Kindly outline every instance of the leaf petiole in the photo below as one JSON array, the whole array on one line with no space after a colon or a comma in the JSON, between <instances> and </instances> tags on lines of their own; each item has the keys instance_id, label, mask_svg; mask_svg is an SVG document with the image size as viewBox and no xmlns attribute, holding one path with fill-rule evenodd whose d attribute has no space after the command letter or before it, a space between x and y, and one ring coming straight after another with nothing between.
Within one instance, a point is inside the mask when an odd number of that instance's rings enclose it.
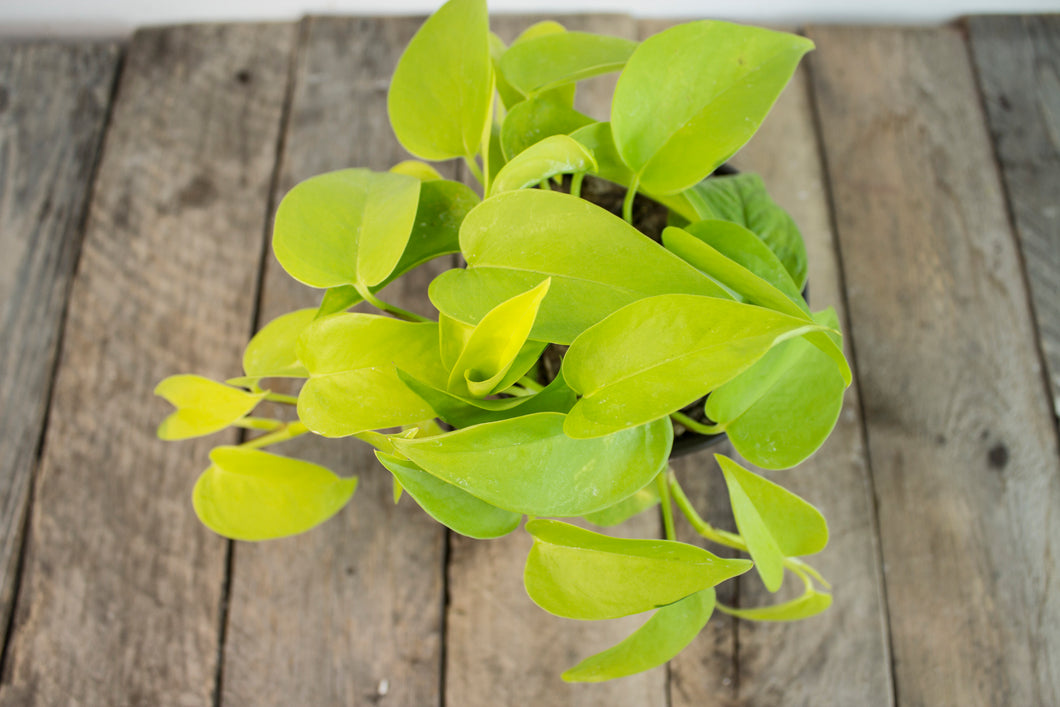
<instances>
[{"instance_id":1,"label":"leaf petiole","mask_svg":"<svg viewBox=\"0 0 1060 707\"><path fill-rule=\"evenodd\" d=\"M479 184L485 188L486 180L482 171L482 170L473 158L465 157L464 161L469 170Z\"/></svg>"},{"instance_id":2,"label":"leaf petiole","mask_svg":"<svg viewBox=\"0 0 1060 707\"><path fill-rule=\"evenodd\" d=\"M365 301L374 306L381 311L388 313L400 319L413 322L431 322L432 320L383 301L379 299L371 292L369 288L357 285L356 289L361 294Z\"/></svg>"},{"instance_id":3,"label":"leaf petiole","mask_svg":"<svg viewBox=\"0 0 1060 707\"><path fill-rule=\"evenodd\" d=\"M623 202L622 215L623 219L628 223L632 224L632 211L634 202L639 184L639 178L635 176L628 188Z\"/></svg>"},{"instance_id":4,"label":"leaf petiole","mask_svg":"<svg viewBox=\"0 0 1060 707\"><path fill-rule=\"evenodd\" d=\"M724 426L720 425L706 425L695 420L689 416L678 411L670 414L672 420L682 425L692 432L704 435L715 435L724 432Z\"/></svg>"},{"instance_id":5,"label":"leaf petiole","mask_svg":"<svg viewBox=\"0 0 1060 707\"><path fill-rule=\"evenodd\" d=\"M297 405L298 400L296 396L288 395L269 391L266 393L265 400L272 402L290 405Z\"/></svg>"},{"instance_id":6,"label":"leaf petiole","mask_svg":"<svg viewBox=\"0 0 1060 707\"><path fill-rule=\"evenodd\" d=\"M667 477L668 471L659 474L656 478L656 482L659 490L660 502L664 524L665 536L667 540L676 540L676 533L674 525L673 513Z\"/></svg>"},{"instance_id":7,"label":"leaf petiole","mask_svg":"<svg viewBox=\"0 0 1060 707\"><path fill-rule=\"evenodd\" d=\"M300 422L295 421L286 424L274 431L260 436L245 442L239 446L245 449L258 449L295 438L308 432L308 429Z\"/></svg>"},{"instance_id":8,"label":"leaf petiole","mask_svg":"<svg viewBox=\"0 0 1060 707\"><path fill-rule=\"evenodd\" d=\"M580 198L582 185L586 172L578 172L572 176L572 179L570 187L570 194Z\"/></svg>"},{"instance_id":9,"label":"leaf petiole","mask_svg":"<svg viewBox=\"0 0 1060 707\"><path fill-rule=\"evenodd\" d=\"M269 418L245 417L234 422L233 425L241 428L255 430L274 431L286 425L283 421Z\"/></svg>"}]
</instances>

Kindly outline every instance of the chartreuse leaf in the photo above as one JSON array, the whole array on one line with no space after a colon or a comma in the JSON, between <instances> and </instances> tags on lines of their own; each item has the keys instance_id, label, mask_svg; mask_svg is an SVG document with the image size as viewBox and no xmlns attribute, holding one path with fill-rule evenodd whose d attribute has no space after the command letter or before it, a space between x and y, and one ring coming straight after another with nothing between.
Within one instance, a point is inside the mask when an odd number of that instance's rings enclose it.
<instances>
[{"instance_id":1,"label":"chartreuse leaf","mask_svg":"<svg viewBox=\"0 0 1060 707\"><path fill-rule=\"evenodd\" d=\"M725 478L737 527L767 589L773 593L780 588L783 578L783 558L807 555L821 551L827 545L828 533L826 521L819 511L797 495L747 470L723 455L715 455Z\"/></svg>"},{"instance_id":2,"label":"chartreuse leaf","mask_svg":"<svg viewBox=\"0 0 1060 707\"><path fill-rule=\"evenodd\" d=\"M581 32L551 32L515 42L503 55L499 64L500 69L509 83L525 95L534 95L550 89L621 69L637 46L636 42L626 39Z\"/></svg>"},{"instance_id":3,"label":"chartreuse leaf","mask_svg":"<svg viewBox=\"0 0 1060 707\"><path fill-rule=\"evenodd\" d=\"M497 89L505 109L509 109L527 98L526 94L510 84L505 77L499 63L507 49L502 40L491 32L491 53L497 81ZM532 25L522 32L514 41L513 45L541 36L568 31L562 25L553 21L542 21ZM546 92L546 94L570 106L573 102L576 88L574 84L569 84Z\"/></svg>"},{"instance_id":4,"label":"chartreuse leaf","mask_svg":"<svg viewBox=\"0 0 1060 707\"><path fill-rule=\"evenodd\" d=\"M616 148L614 142L610 122L594 122L578 128L570 133L570 137L586 147L594 156L596 160L596 168L592 170L595 175L612 182L627 187L633 180L633 173L623 161Z\"/></svg>"},{"instance_id":5,"label":"chartreuse leaf","mask_svg":"<svg viewBox=\"0 0 1060 707\"><path fill-rule=\"evenodd\" d=\"M680 294L669 294L645 298L624 307L581 334L570 347L561 366L570 387L583 396L569 413L564 429L570 436L582 438L604 435L671 414L741 373L778 343L792 337L825 328L821 325L760 307L717 298Z\"/></svg>"},{"instance_id":6,"label":"chartreuse leaf","mask_svg":"<svg viewBox=\"0 0 1060 707\"><path fill-rule=\"evenodd\" d=\"M717 220L707 220L688 226L687 230L673 227L664 230L662 237L667 248L748 302L775 310L796 318L811 320L809 309L781 264L753 233L735 223ZM806 333L806 339L832 359L846 383L850 382L852 375L838 339L833 339L824 331ZM776 285L760 276L746 265L756 266L781 283ZM718 244L724 251L714 248L714 243ZM760 250L753 247L756 242Z\"/></svg>"},{"instance_id":7,"label":"chartreuse leaf","mask_svg":"<svg viewBox=\"0 0 1060 707\"><path fill-rule=\"evenodd\" d=\"M806 593L796 599L775 605L743 609L726 608L725 613L740 618L757 621L793 621L808 618L823 612L830 607L832 600L831 595L810 588Z\"/></svg>"},{"instance_id":8,"label":"chartreuse leaf","mask_svg":"<svg viewBox=\"0 0 1060 707\"><path fill-rule=\"evenodd\" d=\"M635 674L662 665L680 653L699 633L706 624L713 612L716 600L713 588L694 593L672 604L659 608L648 621L623 641L609 649L585 659L561 675L564 681L571 682L599 682Z\"/></svg>"},{"instance_id":9,"label":"chartreuse leaf","mask_svg":"<svg viewBox=\"0 0 1060 707\"><path fill-rule=\"evenodd\" d=\"M612 104L611 122L617 149L645 189L661 194L672 194L687 189L706 177L750 139L797 67L800 58L814 46L810 40L794 35L718 21L698 21L675 26L643 41L630 58L617 83Z\"/></svg>"},{"instance_id":10,"label":"chartreuse leaf","mask_svg":"<svg viewBox=\"0 0 1060 707\"><path fill-rule=\"evenodd\" d=\"M224 429L251 412L264 397L265 393L251 393L196 375L182 374L167 377L156 385L154 392L178 409L162 421L157 430L157 436L164 440L178 440L207 435Z\"/></svg>"},{"instance_id":11,"label":"chartreuse leaf","mask_svg":"<svg viewBox=\"0 0 1060 707\"><path fill-rule=\"evenodd\" d=\"M796 466L818 449L831 432L841 411L845 386L832 360L807 340L797 338L778 345L747 370L712 392L707 401L705 411L708 417L725 430L737 451L750 462L765 469L782 469ZM818 323L834 328L839 326L834 310L829 309L814 316Z\"/></svg>"},{"instance_id":12,"label":"chartreuse leaf","mask_svg":"<svg viewBox=\"0 0 1060 707\"><path fill-rule=\"evenodd\" d=\"M610 619L643 612L670 604L747 571L752 562L739 559L723 559L699 547L674 541L614 538L554 520L535 519L528 522L525 529L535 538L524 569L524 583L530 598L544 610L562 617L584 620Z\"/></svg>"},{"instance_id":13,"label":"chartreuse leaf","mask_svg":"<svg viewBox=\"0 0 1060 707\"><path fill-rule=\"evenodd\" d=\"M493 78L486 4L484 0L450 0L426 20L409 43L396 66L389 89L387 104L391 124L395 134L404 148L420 158L434 161L463 157L472 157L478 152L484 130L488 123L493 91Z\"/></svg>"},{"instance_id":14,"label":"chartreuse leaf","mask_svg":"<svg viewBox=\"0 0 1060 707\"><path fill-rule=\"evenodd\" d=\"M442 382L448 373L442 368L438 352L438 329L435 323L413 323L375 315L352 313L335 315L317 320L304 331L299 348L299 356L311 376L301 390L298 400L298 416L311 431L327 437L340 437L369 430L415 423L435 416L430 406L406 387L397 376L397 366L424 380Z\"/></svg>"},{"instance_id":15,"label":"chartreuse leaf","mask_svg":"<svg viewBox=\"0 0 1060 707\"><path fill-rule=\"evenodd\" d=\"M513 106L504 119L501 130L501 145L504 156L510 160L532 145L550 136L568 134L593 122L591 118L573 109L570 104L550 92L527 100Z\"/></svg>"},{"instance_id":16,"label":"chartreuse leaf","mask_svg":"<svg viewBox=\"0 0 1060 707\"><path fill-rule=\"evenodd\" d=\"M327 520L344 507L352 496L358 483L356 478L342 478L322 466L257 450L237 447L217 447L210 454L211 465L198 479L193 492L193 506L200 520L213 531L230 539L255 541L284 537L304 532Z\"/></svg>"},{"instance_id":17,"label":"chartreuse leaf","mask_svg":"<svg viewBox=\"0 0 1060 707\"><path fill-rule=\"evenodd\" d=\"M310 308L296 310L279 316L271 321L253 336L245 349L243 359L243 368L247 378L284 377L305 377L309 374L298 358L296 348L300 335L316 316L317 309Z\"/></svg>"},{"instance_id":18,"label":"chartreuse leaf","mask_svg":"<svg viewBox=\"0 0 1060 707\"><path fill-rule=\"evenodd\" d=\"M493 399L476 399L457 396L419 380L398 369L398 376L412 391L425 400L441 419L456 428L462 428L484 423L498 421L539 412L553 412L566 413L573 405L576 397L560 375L542 391L530 396Z\"/></svg>"},{"instance_id":19,"label":"chartreuse leaf","mask_svg":"<svg viewBox=\"0 0 1060 707\"><path fill-rule=\"evenodd\" d=\"M410 461L377 451L376 456L400 483L401 487L433 518L452 530L463 535L478 539L496 538L508 534L519 525L523 515L494 507L470 494L429 474Z\"/></svg>"},{"instance_id":20,"label":"chartreuse leaf","mask_svg":"<svg viewBox=\"0 0 1060 707\"><path fill-rule=\"evenodd\" d=\"M610 527L618 525L654 506L660 502L660 498L657 485L653 478L646 486L627 498L609 507L593 513L586 514L582 517L587 521L601 527Z\"/></svg>"},{"instance_id":21,"label":"chartreuse leaf","mask_svg":"<svg viewBox=\"0 0 1060 707\"><path fill-rule=\"evenodd\" d=\"M771 199L760 176L751 172L730 176L711 177L690 188L685 194L698 215L698 219L686 216L691 221L702 219L720 219L735 222L748 228L773 252L783 265L799 291L804 286L807 275L807 256L804 243L798 228L791 216ZM751 269L772 282L777 283L765 273L747 265Z\"/></svg>"},{"instance_id":22,"label":"chartreuse leaf","mask_svg":"<svg viewBox=\"0 0 1060 707\"><path fill-rule=\"evenodd\" d=\"M549 293L542 302L530 339L567 344L586 329L623 306L648 296L672 292L728 297L723 288L606 210L565 193L537 190L520 190L491 197L470 212L465 219L460 232L461 249L471 267L465 270L451 270L434 279L428 292L437 309L456 319L470 323L478 322L495 305L552 277Z\"/></svg>"},{"instance_id":23,"label":"chartreuse leaf","mask_svg":"<svg viewBox=\"0 0 1060 707\"><path fill-rule=\"evenodd\" d=\"M409 240L417 212L421 183L418 179L401 174L372 172L366 169L348 169L318 175L300 183L287 193L277 210L273 238L273 249L278 261L293 278L310 286L324 288L351 284L365 287L378 284L394 271Z\"/></svg>"},{"instance_id":24,"label":"chartreuse leaf","mask_svg":"<svg viewBox=\"0 0 1060 707\"><path fill-rule=\"evenodd\" d=\"M501 303L488 312L469 334L450 372L447 389L452 393L480 398L503 390L513 384L506 379L525 344L542 300L548 291L551 281L547 279L536 287ZM519 378L539 356L542 346L533 346L528 365L515 368Z\"/></svg>"},{"instance_id":25,"label":"chartreuse leaf","mask_svg":"<svg viewBox=\"0 0 1060 707\"><path fill-rule=\"evenodd\" d=\"M585 172L595 168L595 159L583 146L566 135L553 135L538 142L519 153L500 170L490 187L490 196L503 192L521 189L535 185L544 180L560 174Z\"/></svg>"},{"instance_id":26,"label":"chartreuse leaf","mask_svg":"<svg viewBox=\"0 0 1060 707\"><path fill-rule=\"evenodd\" d=\"M563 413L542 412L474 426L432 438L393 441L396 449L431 474L470 493L495 506L519 513L543 516L578 516L605 508L633 494L654 477L668 456L672 443L672 427L668 419L592 440L575 440L563 433Z\"/></svg>"},{"instance_id":27,"label":"chartreuse leaf","mask_svg":"<svg viewBox=\"0 0 1060 707\"><path fill-rule=\"evenodd\" d=\"M390 277L386 278L384 285L423 263L440 256L459 252L459 229L466 215L480 200L473 190L459 182L439 179L425 182L421 185L418 205L411 233L406 246Z\"/></svg>"},{"instance_id":28,"label":"chartreuse leaf","mask_svg":"<svg viewBox=\"0 0 1060 707\"><path fill-rule=\"evenodd\" d=\"M406 160L396 164L390 168L390 172L401 174L414 177L424 182L443 179L440 173L432 166L423 162L415 160Z\"/></svg>"}]
</instances>

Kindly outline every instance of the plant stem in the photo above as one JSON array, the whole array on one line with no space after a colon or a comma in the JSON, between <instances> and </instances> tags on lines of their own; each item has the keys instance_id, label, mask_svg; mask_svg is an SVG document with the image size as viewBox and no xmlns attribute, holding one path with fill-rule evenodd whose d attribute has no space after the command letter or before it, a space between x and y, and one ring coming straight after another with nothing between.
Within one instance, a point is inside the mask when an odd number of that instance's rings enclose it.
<instances>
[{"instance_id":1,"label":"plant stem","mask_svg":"<svg viewBox=\"0 0 1060 707\"><path fill-rule=\"evenodd\" d=\"M284 426L286 423L276 419L252 417L244 417L232 424L237 427L248 429L268 431L274 431Z\"/></svg>"},{"instance_id":2,"label":"plant stem","mask_svg":"<svg viewBox=\"0 0 1060 707\"><path fill-rule=\"evenodd\" d=\"M465 157L464 160L471 173L483 188L485 195L486 181L482 171L475 160L472 158Z\"/></svg>"},{"instance_id":3,"label":"plant stem","mask_svg":"<svg viewBox=\"0 0 1060 707\"><path fill-rule=\"evenodd\" d=\"M581 193L582 184L585 176L585 172L580 172L573 175L570 188L570 194L576 197L580 197Z\"/></svg>"},{"instance_id":4,"label":"plant stem","mask_svg":"<svg viewBox=\"0 0 1060 707\"><path fill-rule=\"evenodd\" d=\"M529 390L536 392L540 392L545 389L542 385L528 376L525 376L518 381L518 384Z\"/></svg>"},{"instance_id":5,"label":"plant stem","mask_svg":"<svg viewBox=\"0 0 1060 707\"><path fill-rule=\"evenodd\" d=\"M240 447L251 449L258 449L303 435L309 431L301 422L295 421L286 424L275 431L244 442Z\"/></svg>"},{"instance_id":6,"label":"plant stem","mask_svg":"<svg viewBox=\"0 0 1060 707\"><path fill-rule=\"evenodd\" d=\"M540 181L538 185L539 189L547 191L551 191L551 187L547 178Z\"/></svg>"},{"instance_id":7,"label":"plant stem","mask_svg":"<svg viewBox=\"0 0 1060 707\"><path fill-rule=\"evenodd\" d=\"M358 285L357 290L367 302L371 304L380 310L393 315L398 318L413 322L431 322L432 320L417 314L413 313L391 304L384 302L376 297L369 288Z\"/></svg>"},{"instance_id":8,"label":"plant stem","mask_svg":"<svg viewBox=\"0 0 1060 707\"><path fill-rule=\"evenodd\" d=\"M656 478L656 481L659 492L666 539L675 541L676 537L669 488L666 477L670 471L660 473Z\"/></svg>"},{"instance_id":9,"label":"plant stem","mask_svg":"<svg viewBox=\"0 0 1060 707\"><path fill-rule=\"evenodd\" d=\"M632 224L632 215L633 205L639 183L639 179L635 176L627 190L623 204L622 212L623 218L626 222Z\"/></svg>"},{"instance_id":10,"label":"plant stem","mask_svg":"<svg viewBox=\"0 0 1060 707\"><path fill-rule=\"evenodd\" d=\"M676 504L693 528L703 537L718 544L750 554L746 543L740 535L715 528L704 520L698 513L672 473L668 473L669 487ZM809 587L813 586L809 578L815 579L827 588L832 587L813 567L798 558L792 557L784 557L783 562L784 567L790 570L799 577Z\"/></svg>"},{"instance_id":11,"label":"plant stem","mask_svg":"<svg viewBox=\"0 0 1060 707\"><path fill-rule=\"evenodd\" d=\"M297 405L297 396L288 395L269 391L265 396L265 400L272 402L290 405Z\"/></svg>"},{"instance_id":12,"label":"plant stem","mask_svg":"<svg viewBox=\"0 0 1060 707\"><path fill-rule=\"evenodd\" d=\"M691 431L705 435L714 435L719 434L724 431L724 427L720 425L705 425L678 411L670 414L671 419L679 423Z\"/></svg>"}]
</instances>

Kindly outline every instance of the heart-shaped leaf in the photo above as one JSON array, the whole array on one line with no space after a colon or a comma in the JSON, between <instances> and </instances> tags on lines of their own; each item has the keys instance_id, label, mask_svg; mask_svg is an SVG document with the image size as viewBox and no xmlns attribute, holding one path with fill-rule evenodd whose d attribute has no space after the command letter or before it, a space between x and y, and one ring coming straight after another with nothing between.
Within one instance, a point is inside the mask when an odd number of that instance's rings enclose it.
<instances>
[{"instance_id":1,"label":"heart-shaped leaf","mask_svg":"<svg viewBox=\"0 0 1060 707\"><path fill-rule=\"evenodd\" d=\"M826 521L818 510L801 498L780 486L745 469L725 456L715 455L725 478L737 527L746 544L759 574L768 590L774 592L780 588L783 578L783 559L787 557L809 555L821 551L827 545L828 533Z\"/></svg>"},{"instance_id":2,"label":"heart-shaped leaf","mask_svg":"<svg viewBox=\"0 0 1060 707\"><path fill-rule=\"evenodd\" d=\"M278 261L293 278L313 287L326 288L349 284L366 287L378 284L394 271L409 240L417 212L421 183L418 179L401 174L372 172L366 169L348 169L318 175L300 183L288 192L277 209L273 238L273 250Z\"/></svg>"},{"instance_id":3,"label":"heart-shaped leaf","mask_svg":"<svg viewBox=\"0 0 1060 707\"><path fill-rule=\"evenodd\" d=\"M167 377L156 386L154 393L178 408L161 422L157 430L157 436L164 440L180 440L211 434L226 428L252 411L264 397L265 393L251 393L196 375L181 374Z\"/></svg>"},{"instance_id":4,"label":"heart-shaped leaf","mask_svg":"<svg viewBox=\"0 0 1060 707\"><path fill-rule=\"evenodd\" d=\"M256 541L284 537L304 532L327 520L344 507L353 495L357 484L357 478L341 478L322 466L251 449L236 447L217 447L209 454L212 464L199 478L193 492L193 505L200 520L216 533L232 539Z\"/></svg>"},{"instance_id":5,"label":"heart-shaped leaf","mask_svg":"<svg viewBox=\"0 0 1060 707\"><path fill-rule=\"evenodd\" d=\"M461 228L461 249L470 265L469 269L447 271L433 281L428 294L437 308L451 317L469 323L478 322L493 306L552 277L549 293L543 300L530 339L569 344L578 334L626 304L653 295L674 292L726 297L724 289L608 211L568 194L538 190L518 190L491 197L469 213Z\"/></svg>"},{"instance_id":6,"label":"heart-shaped leaf","mask_svg":"<svg viewBox=\"0 0 1060 707\"><path fill-rule=\"evenodd\" d=\"M612 104L611 121L616 145L626 164L630 166L645 189L662 194L673 194L693 186L722 164L750 139L791 77L801 57L814 46L807 38L764 29L710 20L680 24L643 41L630 58L617 83Z\"/></svg>"},{"instance_id":7,"label":"heart-shaped leaf","mask_svg":"<svg viewBox=\"0 0 1060 707\"><path fill-rule=\"evenodd\" d=\"M563 413L542 412L475 426L432 438L393 441L396 449L428 472L500 508L536 516L579 516L605 508L633 494L655 476L667 458L672 444L672 427L667 419L592 440L575 440L563 433Z\"/></svg>"},{"instance_id":8,"label":"heart-shaped leaf","mask_svg":"<svg viewBox=\"0 0 1060 707\"><path fill-rule=\"evenodd\" d=\"M510 160L531 146L550 136L567 134L593 122L591 118L573 109L569 103L549 93L532 98L513 106L503 121L500 138L502 150L506 159Z\"/></svg>"},{"instance_id":9,"label":"heart-shaped leaf","mask_svg":"<svg viewBox=\"0 0 1060 707\"><path fill-rule=\"evenodd\" d=\"M310 375L298 397L298 416L310 430L327 437L345 436L369 430L411 424L434 417L434 413L428 404L410 390L397 376L396 366L421 379L441 383L448 374L442 367L438 352L438 329L435 323L413 323L375 315L352 313L335 315L317 320L304 331L299 348L299 355Z\"/></svg>"},{"instance_id":10,"label":"heart-shaped leaf","mask_svg":"<svg viewBox=\"0 0 1060 707\"><path fill-rule=\"evenodd\" d=\"M298 358L296 348L300 335L316 316L317 309L310 308L296 310L277 317L264 326L249 342L244 352L243 361L243 368L247 378L284 377L305 377L309 374Z\"/></svg>"},{"instance_id":11,"label":"heart-shaped leaf","mask_svg":"<svg viewBox=\"0 0 1060 707\"><path fill-rule=\"evenodd\" d=\"M514 106L526 99L527 95L522 91L510 84L504 75L500 65L503 57L508 48L497 35L491 35L491 52L496 77L497 89L506 110L510 110ZM522 32L514 41L513 45L541 36L565 32L566 28L557 22L546 20L532 25ZM569 106L573 105L576 85L572 83L542 93Z\"/></svg>"},{"instance_id":12,"label":"heart-shaped leaf","mask_svg":"<svg viewBox=\"0 0 1060 707\"><path fill-rule=\"evenodd\" d=\"M408 44L395 69L391 80L387 103L391 126L403 147L420 158L435 161L461 157L473 157L479 150L483 134L489 122L493 91L493 75L486 4L484 0L449 0L428 19Z\"/></svg>"},{"instance_id":13,"label":"heart-shaped leaf","mask_svg":"<svg viewBox=\"0 0 1060 707\"><path fill-rule=\"evenodd\" d=\"M577 665L563 673L562 678L568 682L598 682L631 675L651 669L667 662L683 650L699 633L712 615L716 601L714 589L705 589L688 596L679 601L656 610L649 620L623 641L609 649L585 659Z\"/></svg>"},{"instance_id":14,"label":"heart-shaped leaf","mask_svg":"<svg viewBox=\"0 0 1060 707\"><path fill-rule=\"evenodd\" d=\"M582 620L596 620L616 618L646 611L670 604L747 571L752 562L739 559L723 559L699 547L674 541L614 538L554 520L535 519L527 523L526 529L535 539L524 570L524 584L531 599L543 609L558 616Z\"/></svg>"},{"instance_id":15,"label":"heart-shaped leaf","mask_svg":"<svg viewBox=\"0 0 1060 707\"><path fill-rule=\"evenodd\" d=\"M811 589L797 599L775 605L743 609L726 608L725 613L740 618L757 621L793 621L805 619L821 613L829 608L832 602L831 595Z\"/></svg>"},{"instance_id":16,"label":"heart-shaped leaf","mask_svg":"<svg viewBox=\"0 0 1060 707\"><path fill-rule=\"evenodd\" d=\"M503 55L499 64L500 70L510 84L525 95L534 95L560 86L621 69L637 46L636 42L626 39L581 32L551 32L515 42Z\"/></svg>"},{"instance_id":17,"label":"heart-shaped leaf","mask_svg":"<svg viewBox=\"0 0 1060 707\"><path fill-rule=\"evenodd\" d=\"M522 151L508 162L496 176L490 187L490 196L504 192L526 188L537 184L544 180L560 174L587 172L595 167L594 157L583 146L566 135L553 135L542 140Z\"/></svg>"},{"instance_id":18,"label":"heart-shaped leaf","mask_svg":"<svg viewBox=\"0 0 1060 707\"><path fill-rule=\"evenodd\" d=\"M689 218L690 222L702 219L720 219L735 222L749 229L775 254L791 277L798 292L804 286L807 274L807 256L804 243L798 228L791 216L772 200L759 174L743 173L738 175L712 177L697 184L685 193L699 218ZM752 270L779 286L777 280L745 263Z\"/></svg>"},{"instance_id":19,"label":"heart-shaped leaf","mask_svg":"<svg viewBox=\"0 0 1060 707\"><path fill-rule=\"evenodd\" d=\"M845 385L832 360L803 337L781 343L741 374L713 391L707 400L705 414L726 431L736 450L751 463L766 469L783 469L796 466L818 449L832 431L841 412ZM819 323L833 328L839 326L834 310L829 309L814 316Z\"/></svg>"},{"instance_id":20,"label":"heart-shaped leaf","mask_svg":"<svg viewBox=\"0 0 1060 707\"><path fill-rule=\"evenodd\" d=\"M642 299L621 309L585 331L571 344L561 367L570 386L582 396L568 416L564 430L573 437L592 437L639 425L679 410L747 369L773 346L791 337L822 329L821 325L748 304L698 295L670 294Z\"/></svg>"},{"instance_id":21,"label":"heart-shaped leaf","mask_svg":"<svg viewBox=\"0 0 1060 707\"><path fill-rule=\"evenodd\" d=\"M398 481L400 485L431 517L457 533L476 539L484 539L500 537L513 531L520 523L522 515L494 507L464 491L429 474L410 461L377 451L376 456Z\"/></svg>"}]
</instances>

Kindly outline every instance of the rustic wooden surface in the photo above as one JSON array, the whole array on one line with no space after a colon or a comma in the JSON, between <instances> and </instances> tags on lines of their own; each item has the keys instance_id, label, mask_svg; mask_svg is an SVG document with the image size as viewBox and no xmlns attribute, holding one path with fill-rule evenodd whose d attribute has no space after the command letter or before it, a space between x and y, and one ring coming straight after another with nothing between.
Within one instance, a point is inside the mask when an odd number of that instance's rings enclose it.
<instances>
[{"instance_id":1,"label":"rustic wooden surface","mask_svg":"<svg viewBox=\"0 0 1060 707\"><path fill-rule=\"evenodd\" d=\"M190 368L219 379L237 369L251 323L267 202L294 34L290 26L239 25L150 30L136 34L128 50L94 188L79 267L73 289L30 522L26 557L0 697L0 704L209 705L215 687L221 593L225 575L225 543L199 525L189 504L192 486L214 439L174 446L155 441L153 431L168 407L150 394L160 378Z\"/></svg>"},{"instance_id":2,"label":"rustic wooden surface","mask_svg":"<svg viewBox=\"0 0 1060 707\"><path fill-rule=\"evenodd\" d=\"M120 52L115 43L85 44L15 43L0 45L0 289L0 625L7 627L22 543L25 513L44 426L68 290L77 260L88 193L106 120ZM40 91L41 84L49 85L50 91Z\"/></svg>"},{"instance_id":3,"label":"rustic wooden surface","mask_svg":"<svg viewBox=\"0 0 1060 707\"><path fill-rule=\"evenodd\" d=\"M219 379L238 373L241 349L253 327L320 296L290 280L264 251L273 208L290 185L320 171L359 164L381 169L403 158L384 117L387 79L416 19L311 18L298 23L167 28L139 32L126 49L117 92L109 92L119 61L116 47L91 43L0 45L0 363L0 613L16 588L14 618L3 653L2 705L492 705L1060 704L1060 602L1051 591L1060 489L1055 418L1057 330L1060 61L1056 17L969 19L969 38L954 28L810 28L818 49L735 166L762 173L773 194L799 221L811 258L812 303L839 310L856 376L836 431L817 457L782 480L825 510L834 539L815 562L835 585L829 613L798 624L753 624L719 616L670 667L596 686L566 686L557 675L576 660L621 638L640 621L569 623L533 607L520 586L527 537L475 542L446 534L407 499L392 505L389 477L363 444L297 440L289 448L361 480L351 506L312 533L279 542L230 545L197 525L188 496L210 446L233 435L173 445L155 442L152 431L167 409L150 391L164 375L191 370ZM731 524L721 478L707 451L674 464L685 488L714 523ZM663 26L618 16L565 17L568 27L634 37ZM755 577L724 585L724 601L746 607L769 599ZM428 268L388 298L425 312ZM605 116L604 81L578 91L581 109ZM658 515L646 514L618 533L658 534ZM493 26L509 40L533 19L502 17ZM29 506L24 558L18 566L21 519Z\"/></svg>"},{"instance_id":4,"label":"rustic wooden surface","mask_svg":"<svg viewBox=\"0 0 1060 707\"><path fill-rule=\"evenodd\" d=\"M1060 598L1050 586L1055 567L1054 543L1060 536L1060 461L1022 274L965 42L957 29L812 28L808 35L819 44L811 62L848 297L853 344L866 417L868 445L878 505L898 700L904 704L1057 704L1060 700Z\"/></svg>"},{"instance_id":5,"label":"rustic wooden surface","mask_svg":"<svg viewBox=\"0 0 1060 707\"><path fill-rule=\"evenodd\" d=\"M357 705L385 698L387 704L440 705L446 531L406 498L397 506L393 505L391 476L375 459L370 446L358 441L302 438L277 448L276 452L311 459L341 474L360 477L354 499L339 515L311 533L269 543L235 545L223 679L223 705ZM386 116L386 91L390 71L421 20L310 18L304 22L274 204L297 182L322 172L357 165L384 170L407 156L393 137ZM321 294L290 279L270 253L264 274L260 324L293 309L318 306ZM422 311L430 306L424 293L429 280L446 266L433 263L389 287L384 297L397 305ZM393 293L400 285L408 291Z\"/></svg>"},{"instance_id":6,"label":"rustic wooden surface","mask_svg":"<svg viewBox=\"0 0 1060 707\"><path fill-rule=\"evenodd\" d=\"M1033 300L1033 307L1051 385L1054 412L1060 416L1060 15L1046 16L1013 16L969 18L970 44L988 121L1022 252Z\"/></svg>"}]
</instances>

